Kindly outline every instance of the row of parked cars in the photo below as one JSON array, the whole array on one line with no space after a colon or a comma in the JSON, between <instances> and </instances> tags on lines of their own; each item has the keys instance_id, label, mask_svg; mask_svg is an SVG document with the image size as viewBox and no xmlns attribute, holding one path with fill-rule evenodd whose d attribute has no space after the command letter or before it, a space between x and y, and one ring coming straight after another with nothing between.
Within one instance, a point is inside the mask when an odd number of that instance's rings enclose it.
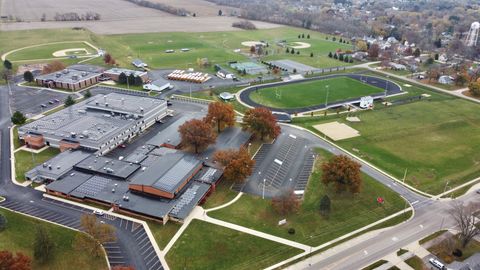
<instances>
[{"instance_id":1,"label":"row of parked cars","mask_svg":"<svg viewBox=\"0 0 480 270\"><path fill-rule=\"evenodd\" d=\"M59 103L61 101L58 99L53 99L49 101L48 100L48 104L52 105L55 104ZM41 104L40 106L41 108L45 108L48 106L45 104Z\"/></svg>"}]
</instances>

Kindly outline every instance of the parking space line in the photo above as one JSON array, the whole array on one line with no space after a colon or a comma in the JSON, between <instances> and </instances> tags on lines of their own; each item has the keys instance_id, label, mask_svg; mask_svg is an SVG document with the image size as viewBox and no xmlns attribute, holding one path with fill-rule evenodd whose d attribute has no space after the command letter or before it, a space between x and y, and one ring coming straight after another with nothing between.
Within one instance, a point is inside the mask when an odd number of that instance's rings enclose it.
<instances>
[{"instance_id":1,"label":"parking space line","mask_svg":"<svg viewBox=\"0 0 480 270\"><path fill-rule=\"evenodd\" d=\"M148 251L152 249L153 247L152 246L144 250L141 254L142 256Z\"/></svg>"},{"instance_id":2,"label":"parking space line","mask_svg":"<svg viewBox=\"0 0 480 270\"><path fill-rule=\"evenodd\" d=\"M158 261L153 265L150 267L149 266L149 270L153 269L157 269L159 268L154 268L156 265L160 263L160 260L156 260Z\"/></svg>"},{"instance_id":3,"label":"parking space line","mask_svg":"<svg viewBox=\"0 0 480 270\"><path fill-rule=\"evenodd\" d=\"M149 237L145 237L139 242L138 243L139 247L145 240L148 240L148 238ZM146 242L148 243L149 241ZM141 249L143 248L142 246Z\"/></svg>"},{"instance_id":4,"label":"parking space line","mask_svg":"<svg viewBox=\"0 0 480 270\"><path fill-rule=\"evenodd\" d=\"M144 257L144 260L146 260L151 256L152 256L153 253L155 256L154 251L155 250L151 251L148 255Z\"/></svg>"}]
</instances>

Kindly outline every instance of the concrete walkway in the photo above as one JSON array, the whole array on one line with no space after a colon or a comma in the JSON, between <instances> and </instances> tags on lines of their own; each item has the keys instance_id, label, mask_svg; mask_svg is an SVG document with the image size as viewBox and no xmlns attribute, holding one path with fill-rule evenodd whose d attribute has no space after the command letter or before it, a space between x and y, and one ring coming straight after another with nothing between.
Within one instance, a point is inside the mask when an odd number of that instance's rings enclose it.
<instances>
[{"instance_id":1,"label":"concrete walkway","mask_svg":"<svg viewBox=\"0 0 480 270\"><path fill-rule=\"evenodd\" d=\"M205 212L209 212L214 211L227 207L231 205L241 198L244 193L243 192L239 192L239 193L235 198L228 202L222 205L215 207L207 209L205 209Z\"/></svg>"}]
</instances>

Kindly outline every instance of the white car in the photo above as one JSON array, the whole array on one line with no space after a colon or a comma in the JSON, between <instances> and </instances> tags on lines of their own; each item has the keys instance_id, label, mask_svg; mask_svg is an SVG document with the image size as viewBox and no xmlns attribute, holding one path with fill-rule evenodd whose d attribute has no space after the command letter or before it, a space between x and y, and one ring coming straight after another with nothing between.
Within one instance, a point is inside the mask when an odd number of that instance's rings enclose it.
<instances>
[{"instance_id":1,"label":"white car","mask_svg":"<svg viewBox=\"0 0 480 270\"><path fill-rule=\"evenodd\" d=\"M93 214L100 216L103 216L104 215L104 211L100 210L97 210L97 209L93 211Z\"/></svg>"},{"instance_id":2,"label":"white car","mask_svg":"<svg viewBox=\"0 0 480 270\"><path fill-rule=\"evenodd\" d=\"M433 258L430 258L429 261L431 264L437 268L442 270L447 269L444 264L437 260Z\"/></svg>"}]
</instances>

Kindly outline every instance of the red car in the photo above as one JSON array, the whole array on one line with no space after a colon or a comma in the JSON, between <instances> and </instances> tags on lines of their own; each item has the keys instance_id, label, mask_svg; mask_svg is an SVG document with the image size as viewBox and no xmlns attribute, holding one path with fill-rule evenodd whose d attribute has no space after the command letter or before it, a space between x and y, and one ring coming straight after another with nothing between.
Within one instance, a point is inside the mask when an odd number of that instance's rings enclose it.
<instances>
[{"instance_id":1,"label":"red car","mask_svg":"<svg viewBox=\"0 0 480 270\"><path fill-rule=\"evenodd\" d=\"M117 147L121 148L126 148L126 145L124 144L122 144Z\"/></svg>"}]
</instances>

